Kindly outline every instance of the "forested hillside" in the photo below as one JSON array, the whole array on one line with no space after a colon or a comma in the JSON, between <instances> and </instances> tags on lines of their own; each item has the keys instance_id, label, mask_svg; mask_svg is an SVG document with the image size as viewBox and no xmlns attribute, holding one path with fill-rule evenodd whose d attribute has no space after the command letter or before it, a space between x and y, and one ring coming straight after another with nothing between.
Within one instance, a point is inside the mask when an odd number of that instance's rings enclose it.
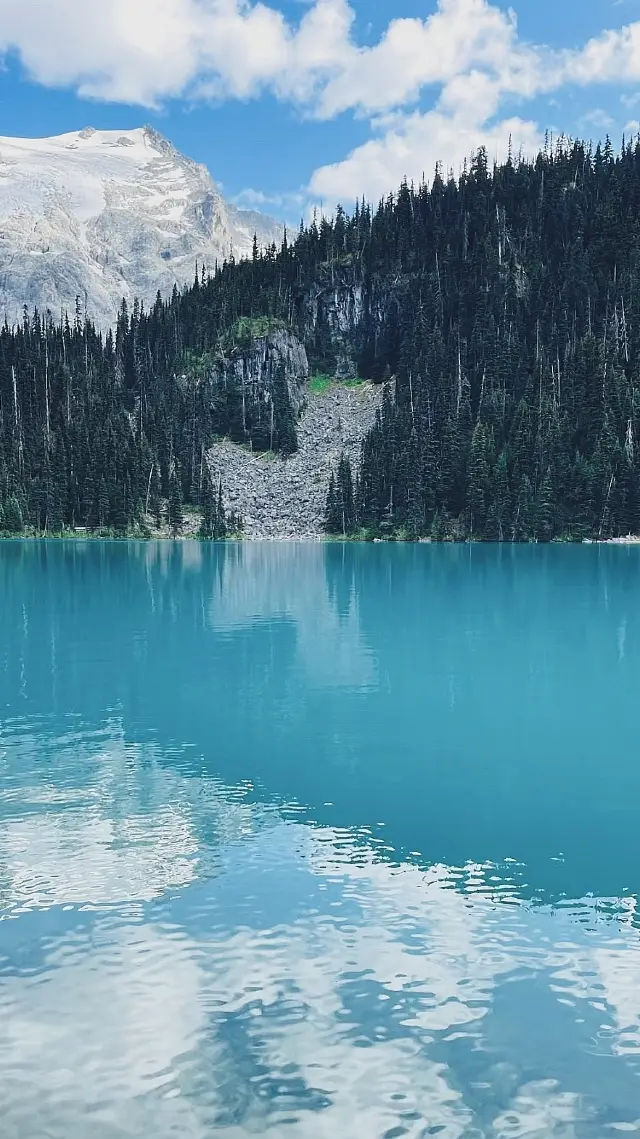
<instances>
[{"instance_id":1,"label":"forested hillside","mask_svg":"<svg viewBox=\"0 0 640 1139\"><path fill-rule=\"evenodd\" d=\"M26 314L21 328L0 331L0 523L6 531L56 532L74 526L144 532L153 519L180 532L185 507L204 511L204 533L221 536L226 528L220 488L209 476L205 453L215 438L225 436L256 449L289 453L296 448L296 400L291 371L298 352L307 354L312 373L394 380L364 446L359 470L342 461L328 492L327 527L331 532L515 540L610 536L640 531L640 143L626 145L615 155L609 142L593 151L581 143L548 148L532 162L513 158L491 170L482 151L458 180L437 174L429 185L407 186L378 205L314 222L277 250L273 246L240 263L229 263L147 312L123 308L116 331L103 339L79 315L59 326L50 317Z\"/></svg>"},{"instance_id":2,"label":"forested hillside","mask_svg":"<svg viewBox=\"0 0 640 1139\"><path fill-rule=\"evenodd\" d=\"M385 232L374 272L400 273L396 308L377 356L372 338L364 346L373 367L388 366L397 376L396 403L387 402L377 426L365 442L361 475L351 498L349 470L343 470L328 498L328 523L331 530L364 526L383 533L404 528L408 534L516 540L619 535L640 530L638 430L640 398L640 146L627 145L616 158L609 144L592 152L579 144L539 156L534 164L510 161L489 173L482 154L458 184L437 179L431 190L402 188L396 201L385 203L373 221L371 236Z\"/></svg>"}]
</instances>

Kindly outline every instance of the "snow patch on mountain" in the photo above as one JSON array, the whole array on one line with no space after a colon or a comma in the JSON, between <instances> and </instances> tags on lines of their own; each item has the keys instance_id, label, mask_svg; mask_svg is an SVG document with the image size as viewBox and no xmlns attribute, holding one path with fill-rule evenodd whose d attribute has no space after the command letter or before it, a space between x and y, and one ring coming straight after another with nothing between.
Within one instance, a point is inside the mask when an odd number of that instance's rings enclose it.
<instances>
[{"instance_id":1,"label":"snow patch on mountain","mask_svg":"<svg viewBox=\"0 0 640 1139\"><path fill-rule=\"evenodd\" d=\"M128 131L98 131L91 128L50 138L30 139L0 137L0 319L19 320L24 306L51 311L56 319L65 311L73 314L78 296L83 310L102 328L112 324L123 296L130 304L136 296L149 306L159 291L164 295L193 280L196 262L208 268L232 255L237 259L250 253L255 231L260 245L281 241L282 225L254 211L243 211L224 202L207 168L181 155L166 139L148 126Z\"/></svg>"}]
</instances>

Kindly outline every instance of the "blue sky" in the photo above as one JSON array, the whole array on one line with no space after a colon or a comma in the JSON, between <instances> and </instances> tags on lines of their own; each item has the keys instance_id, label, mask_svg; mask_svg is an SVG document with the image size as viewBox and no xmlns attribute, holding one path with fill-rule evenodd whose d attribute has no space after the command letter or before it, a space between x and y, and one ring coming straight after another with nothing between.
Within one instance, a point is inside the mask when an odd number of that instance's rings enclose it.
<instances>
[{"instance_id":1,"label":"blue sky","mask_svg":"<svg viewBox=\"0 0 640 1139\"><path fill-rule=\"evenodd\" d=\"M633 133L640 118L640 0L477 0L262 0L47 0L0 0L0 135L44 136L86 127L125 129L150 122L188 155L206 164L229 198L294 221L314 202L351 204L360 193L374 199L395 187L402 176L431 175L436 159L457 171L466 155L483 142L492 156L504 154L509 137L527 152L535 150L547 130L596 139L609 132L617 144L623 132Z\"/></svg>"}]
</instances>

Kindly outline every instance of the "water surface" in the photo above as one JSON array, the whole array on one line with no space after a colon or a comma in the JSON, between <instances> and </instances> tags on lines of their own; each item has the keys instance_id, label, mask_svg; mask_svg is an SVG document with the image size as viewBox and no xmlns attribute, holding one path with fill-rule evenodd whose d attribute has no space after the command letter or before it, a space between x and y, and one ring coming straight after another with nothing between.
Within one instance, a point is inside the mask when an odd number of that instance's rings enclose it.
<instances>
[{"instance_id":1,"label":"water surface","mask_svg":"<svg viewBox=\"0 0 640 1139\"><path fill-rule=\"evenodd\" d=\"M258 1134L295 1139L595 1137L640 1132L640 777L637 712L640 693L640 549L631 547L483 547L1 541L0 546L0 1114L2 1139L119 1139L130 1136L158 1139L233 1139Z\"/></svg>"}]
</instances>

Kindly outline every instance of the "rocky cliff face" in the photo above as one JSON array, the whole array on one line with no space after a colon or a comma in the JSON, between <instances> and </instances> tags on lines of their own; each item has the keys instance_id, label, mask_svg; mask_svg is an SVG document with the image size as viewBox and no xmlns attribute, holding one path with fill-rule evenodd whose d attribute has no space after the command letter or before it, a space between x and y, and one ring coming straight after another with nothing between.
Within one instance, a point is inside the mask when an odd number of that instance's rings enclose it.
<instances>
[{"instance_id":1,"label":"rocky cliff face","mask_svg":"<svg viewBox=\"0 0 640 1139\"><path fill-rule=\"evenodd\" d=\"M315 285L305 299L303 310L303 326L305 338L316 348L320 356L326 360L326 366L340 379L355 378L358 374L358 359L360 348L360 333L365 311L362 285L345 283L338 285Z\"/></svg>"},{"instance_id":2,"label":"rocky cliff face","mask_svg":"<svg viewBox=\"0 0 640 1139\"><path fill-rule=\"evenodd\" d=\"M136 296L149 306L159 291L167 297L174 286L193 282L196 261L209 267L233 254L236 258L251 252L254 231L260 244L281 243L282 226L271 219L226 204L206 168L184 157L151 127L122 132L86 130L44 139L0 138L0 320L19 321L24 305L60 317L61 310L73 313L77 296L90 317L102 328L113 323L123 296L131 303Z\"/></svg>"},{"instance_id":3,"label":"rocky cliff face","mask_svg":"<svg viewBox=\"0 0 640 1139\"><path fill-rule=\"evenodd\" d=\"M352 267L338 271L326 269L301 301L298 310L299 332L318 371L324 371L341 379L360 378L381 380L383 376L377 362L381 358L390 359L389 347L395 335L402 293L411 287L411 281L400 275L393 282L375 277L364 283Z\"/></svg>"},{"instance_id":4,"label":"rocky cliff face","mask_svg":"<svg viewBox=\"0 0 640 1139\"><path fill-rule=\"evenodd\" d=\"M264 409L273 406L277 375L281 374L285 380L293 413L297 416L304 402L305 386L309 376L309 367L305 347L295 335L286 329L276 328L262 335L252 336L247 335L245 343L236 344L218 357L211 365L208 379L213 389L234 386L241 391L245 414L257 413L261 417Z\"/></svg>"}]
</instances>

